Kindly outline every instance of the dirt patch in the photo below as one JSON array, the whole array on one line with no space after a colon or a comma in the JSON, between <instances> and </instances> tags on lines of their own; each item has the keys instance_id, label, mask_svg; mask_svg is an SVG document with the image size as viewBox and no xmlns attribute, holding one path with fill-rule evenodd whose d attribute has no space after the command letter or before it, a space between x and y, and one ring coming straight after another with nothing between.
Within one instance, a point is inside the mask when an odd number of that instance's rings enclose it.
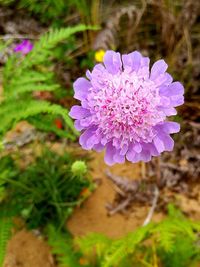
<instances>
[{"instance_id":1,"label":"dirt patch","mask_svg":"<svg viewBox=\"0 0 200 267\"><path fill-rule=\"evenodd\" d=\"M83 205L83 206L76 209L72 216L67 223L68 229L76 236L84 235L91 232L99 232L107 235L114 238L120 237L142 225L147 215L149 210L149 206L137 206L131 211L127 214L116 214L112 216L108 216L108 212L105 206L109 203L112 203L116 193L116 189L113 183L106 178L105 171L108 169L112 173L118 175L123 176L129 179L140 179L140 164L134 164L127 162L124 164L117 164L112 167L107 166L104 162L103 154L93 153L94 157L90 164L92 168L92 177L95 179L100 179L100 184L96 190L91 196ZM153 219L156 221L162 219L162 214L156 213Z\"/></svg>"},{"instance_id":2,"label":"dirt patch","mask_svg":"<svg viewBox=\"0 0 200 267\"><path fill-rule=\"evenodd\" d=\"M7 250L7 254L5 259L3 267L55 267L54 262L52 257L50 253L50 249L49 248L41 238L34 235L33 233L23 230L14 235L13 237L8 244Z\"/></svg>"},{"instance_id":3,"label":"dirt patch","mask_svg":"<svg viewBox=\"0 0 200 267\"><path fill-rule=\"evenodd\" d=\"M108 215L107 204L116 205L116 195L120 196L119 188L106 177L106 172L112 173L114 176L123 177L129 181L141 180L141 163L135 164L127 162L124 164L117 164L112 167L107 166L104 162L103 153L99 154L92 151L91 155L93 158L90 164L92 170L91 174L93 178L99 180L100 183L96 190L84 204L82 207L77 208L67 223L67 226L73 235L78 236L87 234L91 232L99 232L114 238L118 238L142 225L151 207L153 198L150 194L145 201L139 202L135 200L131 202L128 209L123 209L111 216ZM191 162L188 153L183 153L189 143L188 140L183 143L186 145L177 145L172 157L170 153L165 153L160 162L166 165L161 165L160 172L161 181L165 181L165 186L161 184L160 189L159 199L153 216L152 221L159 221L165 216L168 204L172 203L177 206L190 218L200 222L200 211L199 206L200 200L198 162L198 158ZM151 181L156 174L156 169L153 171L148 164L147 182ZM188 163L183 166L179 166L179 161ZM186 131L186 137L190 134ZM171 168L177 166L175 170ZM178 153L180 149L182 154ZM198 156L198 153L193 154Z\"/></svg>"}]
</instances>

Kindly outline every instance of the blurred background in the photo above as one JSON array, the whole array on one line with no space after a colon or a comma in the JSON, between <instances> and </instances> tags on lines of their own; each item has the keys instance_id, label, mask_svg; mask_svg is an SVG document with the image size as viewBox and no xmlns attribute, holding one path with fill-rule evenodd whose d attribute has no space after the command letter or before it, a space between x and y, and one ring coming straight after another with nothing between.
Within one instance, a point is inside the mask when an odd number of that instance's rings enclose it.
<instances>
[{"instance_id":1,"label":"blurred background","mask_svg":"<svg viewBox=\"0 0 200 267\"><path fill-rule=\"evenodd\" d=\"M67 0L0 0L0 203L0 266L9 267L41 267L60 266L64 267L97 266L106 267L113 266L186 267L200 266L200 134L200 44L200 2L193 0ZM178 109L178 114L171 119L181 123L181 132L174 136L175 146L173 152L165 153L158 159L154 159L146 165L128 163L111 167L105 165L102 154L82 151L78 143L78 135L68 114L68 110L77 102L73 97L73 83L79 76L84 76L87 69L91 70L96 63L102 62L105 51L111 49L125 54L137 50L151 59L151 64L162 57L169 66L168 71L174 79L181 82L185 89L185 104ZM147 229L142 225L148 220Z\"/></svg>"}]
</instances>

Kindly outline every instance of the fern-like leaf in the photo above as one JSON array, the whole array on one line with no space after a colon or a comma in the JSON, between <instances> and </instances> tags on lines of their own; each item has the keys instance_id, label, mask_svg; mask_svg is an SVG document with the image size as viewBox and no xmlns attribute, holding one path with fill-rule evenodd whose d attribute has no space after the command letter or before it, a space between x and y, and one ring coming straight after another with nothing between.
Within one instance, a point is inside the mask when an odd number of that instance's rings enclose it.
<instances>
[{"instance_id":1,"label":"fern-like leaf","mask_svg":"<svg viewBox=\"0 0 200 267\"><path fill-rule=\"evenodd\" d=\"M72 241L68 234L66 233L61 232L57 230L56 230L55 226L51 225L49 225L48 228L48 242L52 249L51 249L53 254L56 258L60 267L81 267L81 265L79 263L79 255L75 253L74 249L73 251Z\"/></svg>"},{"instance_id":2,"label":"fern-like leaf","mask_svg":"<svg viewBox=\"0 0 200 267\"><path fill-rule=\"evenodd\" d=\"M11 236L11 230L13 226L12 219L13 218L4 216L5 214L5 212L3 212L0 217L0 267L4 266L3 265L4 259L5 257L7 244Z\"/></svg>"},{"instance_id":3,"label":"fern-like leaf","mask_svg":"<svg viewBox=\"0 0 200 267\"><path fill-rule=\"evenodd\" d=\"M7 130L14 124L21 120L26 119L32 116L43 113L44 113L63 116L62 117L68 127L74 134L74 135L78 135L74 128L71 120L68 115L68 111L60 106L56 104L52 104L46 101L29 100L25 102L26 101L19 101L17 102L13 100L8 103L5 104L0 106L0 117L1 115L0 133L3 134Z\"/></svg>"},{"instance_id":4,"label":"fern-like leaf","mask_svg":"<svg viewBox=\"0 0 200 267\"><path fill-rule=\"evenodd\" d=\"M114 241L113 243L107 251L105 255L105 259L102 263L101 267L108 267L117 265L120 261L128 255L134 253L135 250L137 245L141 243L147 236L149 232L151 228L152 230L153 224L148 224L147 226L139 228L139 229L134 232L129 234L124 238L120 240Z\"/></svg>"},{"instance_id":5,"label":"fern-like leaf","mask_svg":"<svg viewBox=\"0 0 200 267\"><path fill-rule=\"evenodd\" d=\"M172 218L167 219L160 223L153 229L151 230L151 234L155 235L156 238L161 247L163 247L167 253L168 252L173 251L175 239L178 234L183 235L184 235L195 241L197 237L195 233L195 231L193 223L189 220L188 220L183 217L182 219Z\"/></svg>"},{"instance_id":6,"label":"fern-like leaf","mask_svg":"<svg viewBox=\"0 0 200 267\"><path fill-rule=\"evenodd\" d=\"M55 91L61 87L56 81L54 73L49 67L51 62L52 50L59 42L68 40L66 39L78 32L97 29L95 26L77 25L77 26L51 30L47 33L41 36L39 40L34 45L34 47L30 53L23 57L18 53L14 53L7 61L3 69L3 96L0 102L0 113L1 119L0 132L0 136L3 137L7 131L11 129L17 122L23 119L29 119L35 117L40 114L45 114L60 115L63 119L70 131L67 134L68 137L74 140L78 134L74 127L71 119L68 115L68 111L60 106L55 104L52 104L46 101L33 100L32 93L35 91ZM42 121L39 126L43 125L47 127ZM64 135L58 129L59 135ZM54 132L56 131L54 126Z\"/></svg>"},{"instance_id":7,"label":"fern-like leaf","mask_svg":"<svg viewBox=\"0 0 200 267\"><path fill-rule=\"evenodd\" d=\"M98 29L97 27L93 26L88 26L80 24L81 25L77 25L77 26L51 30L48 33L44 34L36 44L34 48L27 56L20 66L21 68L25 68L30 67L37 64L40 64L49 56L50 50L54 48L59 42L67 40L70 36L74 35L75 33L87 30L94 30ZM43 53L40 52L43 51Z\"/></svg>"},{"instance_id":8,"label":"fern-like leaf","mask_svg":"<svg viewBox=\"0 0 200 267\"><path fill-rule=\"evenodd\" d=\"M74 135L73 135L64 129L60 129L55 125L55 121L57 117L58 116L54 116L46 114L42 114L32 117L28 118L28 122L30 123L38 129L45 132L52 132L58 136L61 137L65 138L69 138L73 140L74 140Z\"/></svg>"},{"instance_id":9,"label":"fern-like leaf","mask_svg":"<svg viewBox=\"0 0 200 267\"><path fill-rule=\"evenodd\" d=\"M112 242L113 241L104 235L99 233L92 233L82 238L77 238L75 242L76 243L83 254L89 254L93 252L95 248L95 250L99 258L103 256L104 252L109 248Z\"/></svg>"}]
</instances>

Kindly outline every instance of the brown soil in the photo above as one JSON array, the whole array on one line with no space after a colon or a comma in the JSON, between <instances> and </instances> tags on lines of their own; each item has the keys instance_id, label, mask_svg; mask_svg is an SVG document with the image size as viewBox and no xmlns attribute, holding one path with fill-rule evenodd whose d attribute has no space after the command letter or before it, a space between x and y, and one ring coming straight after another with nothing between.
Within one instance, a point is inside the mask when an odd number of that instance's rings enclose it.
<instances>
[{"instance_id":1,"label":"brown soil","mask_svg":"<svg viewBox=\"0 0 200 267\"><path fill-rule=\"evenodd\" d=\"M112 216L108 216L106 206L107 203L112 203L116 192L114 185L109 181L105 174L106 169L109 169L111 173L118 175L123 176L130 179L139 179L141 175L140 174L140 164L132 164L127 162L124 164L117 164L112 167L107 166L104 162L103 154L93 153L94 157L91 162L92 172L92 177L95 179L101 179L101 183L95 191L88 200L84 203L82 207L77 208L67 223L67 226L71 233L77 236L83 235L92 232L97 232L102 233L114 238L120 237L129 232L142 225L148 213L149 207L145 206L141 207L140 205L136 207L126 215L122 214L116 214ZM158 221L162 216L162 214L155 214L153 220Z\"/></svg>"},{"instance_id":2,"label":"brown soil","mask_svg":"<svg viewBox=\"0 0 200 267\"><path fill-rule=\"evenodd\" d=\"M41 238L35 236L33 233L23 230L14 235L13 237L10 241L8 245L6 258L5 259L3 267L55 267L54 262L52 257L50 253L50 249L49 248Z\"/></svg>"}]
</instances>

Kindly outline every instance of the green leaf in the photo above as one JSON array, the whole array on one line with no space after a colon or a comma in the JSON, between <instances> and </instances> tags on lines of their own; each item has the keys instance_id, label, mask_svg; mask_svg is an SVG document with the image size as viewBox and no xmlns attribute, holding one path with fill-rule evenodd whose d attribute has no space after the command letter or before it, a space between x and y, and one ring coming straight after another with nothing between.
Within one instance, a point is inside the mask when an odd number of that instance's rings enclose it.
<instances>
[{"instance_id":1,"label":"green leaf","mask_svg":"<svg viewBox=\"0 0 200 267\"><path fill-rule=\"evenodd\" d=\"M69 235L64 232L63 232L56 230L55 226L51 225L49 225L47 229L48 231L48 242L52 249L51 250L52 252L56 257L60 267L82 267L79 263L79 259L80 255L76 253L73 249L72 241Z\"/></svg>"},{"instance_id":2,"label":"green leaf","mask_svg":"<svg viewBox=\"0 0 200 267\"><path fill-rule=\"evenodd\" d=\"M7 217L6 212L1 210L0 219L0 267L3 266L4 259L5 257L7 244L11 236L11 230L13 226L12 219L11 217Z\"/></svg>"},{"instance_id":3,"label":"green leaf","mask_svg":"<svg viewBox=\"0 0 200 267\"><path fill-rule=\"evenodd\" d=\"M43 113L44 113L63 116L62 117L68 127L72 132L75 136L77 136L77 132L74 128L73 123L71 119L68 115L68 111L60 106L56 104L52 104L46 101L28 100L26 102L21 100L17 102L13 100L6 104L0 106L0 114L1 118L0 131L2 134L7 130L11 128L14 124L21 120L26 119L27 119L32 116Z\"/></svg>"}]
</instances>

